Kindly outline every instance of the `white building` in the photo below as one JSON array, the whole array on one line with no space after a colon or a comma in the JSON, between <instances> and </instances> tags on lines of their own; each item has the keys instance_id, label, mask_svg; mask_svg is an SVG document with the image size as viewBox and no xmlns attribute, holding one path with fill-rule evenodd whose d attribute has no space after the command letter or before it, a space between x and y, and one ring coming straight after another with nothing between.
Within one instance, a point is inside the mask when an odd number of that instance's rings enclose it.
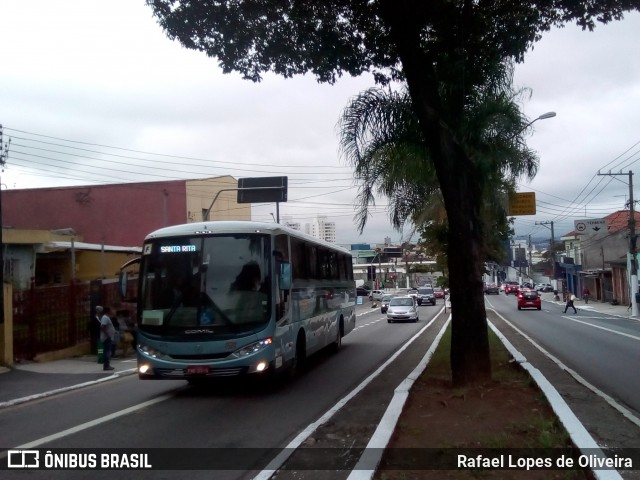
<instances>
[{"instance_id":1,"label":"white building","mask_svg":"<svg viewBox=\"0 0 640 480\"><path fill-rule=\"evenodd\" d=\"M310 234L315 237L332 243L336 243L336 229L335 222L329 222L326 216L317 216L314 220L310 227ZM305 227L309 227L308 223Z\"/></svg>"},{"instance_id":2,"label":"white building","mask_svg":"<svg viewBox=\"0 0 640 480\"><path fill-rule=\"evenodd\" d=\"M286 216L281 219L281 223L287 227L291 228L295 230L301 231L301 225L300 223L295 221L290 216Z\"/></svg>"}]
</instances>

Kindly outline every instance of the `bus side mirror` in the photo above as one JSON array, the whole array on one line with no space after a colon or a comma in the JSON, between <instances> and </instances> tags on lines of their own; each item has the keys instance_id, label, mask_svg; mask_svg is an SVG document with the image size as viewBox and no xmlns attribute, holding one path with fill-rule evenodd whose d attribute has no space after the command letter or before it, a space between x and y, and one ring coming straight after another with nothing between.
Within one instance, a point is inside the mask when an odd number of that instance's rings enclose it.
<instances>
[{"instance_id":1,"label":"bus side mirror","mask_svg":"<svg viewBox=\"0 0 640 480\"><path fill-rule=\"evenodd\" d=\"M279 264L279 286L281 290L290 290L292 282L291 265L292 264L284 262Z\"/></svg>"},{"instance_id":2,"label":"bus side mirror","mask_svg":"<svg viewBox=\"0 0 640 480\"><path fill-rule=\"evenodd\" d=\"M131 259L121 266L119 275L118 284L118 293L120 297L123 301L131 301L127 299L128 281L128 275L126 270L129 266L140 264L141 260L141 257L136 257Z\"/></svg>"},{"instance_id":3,"label":"bus side mirror","mask_svg":"<svg viewBox=\"0 0 640 480\"><path fill-rule=\"evenodd\" d=\"M128 280L128 276L127 272L123 271L120 271L119 276L118 291L121 299L123 300L125 299L127 294Z\"/></svg>"}]
</instances>

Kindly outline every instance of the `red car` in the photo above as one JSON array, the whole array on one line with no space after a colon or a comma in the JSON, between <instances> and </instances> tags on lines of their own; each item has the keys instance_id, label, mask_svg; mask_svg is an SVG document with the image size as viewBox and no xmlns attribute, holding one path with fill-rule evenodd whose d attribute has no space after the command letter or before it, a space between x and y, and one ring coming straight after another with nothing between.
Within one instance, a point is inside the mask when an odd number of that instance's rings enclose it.
<instances>
[{"instance_id":1,"label":"red car","mask_svg":"<svg viewBox=\"0 0 640 480\"><path fill-rule=\"evenodd\" d=\"M525 289L518 292L517 297L517 302L518 310L521 310L523 308L534 308L541 311L541 299L537 291L529 289Z\"/></svg>"},{"instance_id":2,"label":"red car","mask_svg":"<svg viewBox=\"0 0 640 480\"><path fill-rule=\"evenodd\" d=\"M445 293L443 289L438 287L435 287L434 290L434 294L436 299L444 299L445 297Z\"/></svg>"},{"instance_id":3,"label":"red car","mask_svg":"<svg viewBox=\"0 0 640 480\"><path fill-rule=\"evenodd\" d=\"M513 294L517 295L519 293L520 287L519 289L519 284L516 282L505 282L504 286L504 290L506 295Z\"/></svg>"}]
</instances>

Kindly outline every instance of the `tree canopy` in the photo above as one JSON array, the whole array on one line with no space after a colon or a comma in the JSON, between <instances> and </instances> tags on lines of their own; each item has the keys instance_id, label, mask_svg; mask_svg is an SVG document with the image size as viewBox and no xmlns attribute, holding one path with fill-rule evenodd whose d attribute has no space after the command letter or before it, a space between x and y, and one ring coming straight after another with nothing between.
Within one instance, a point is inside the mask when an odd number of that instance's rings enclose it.
<instances>
[{"instance_id":1,"label":"tree canopy","mask_svg":"<svg viewBox=\"0 0 640 480\"><path fill-rule=\"evenodd\" d=\"M388 198L389 214L392 225L399 230L410 220L421 234L423 246L433 255L447 255L447 223L446 212L431 158L406 89L395 91L383 88L371 88L355 97L347 104L339 123L340 145L345 156L355 169L355 177L360 189L357 199L358 228L362 231L368 218L368 206L374 202L376 192ZM485 186L482 212L486 223L492 227L485 231L483 260L503 260L503 242L513 233L505 211L509 197L515 193L515 181L523 177L530 181L538 170L538 157L521 140L521 135L531 123L522 114L517 103L527 90L511 90L511 68L506 68L503 73L507 76L501 84L484 89L481 100L467 109L467 117L456 133L467 151L478 158Z\"/></svg>"},{"instance_id":2,"label":"tree canopy","mask_svg":"<svg viewBox=\"0 0 640 480\"><path fill-rule=\"evenodd\" d=\"M265 72L274 72L285 77L311 72L320 82L334 83L343 74L356 75L370 71L378 83L384 85L396 81L404 82L439 184L448 219L447 248L457 254L449 256L450 290L453 303L451 357L453 383L458 385L487 380L490 376L489 348L482 284L484 231L487 227L480 208L488 179L482 152L469 150L460 135L469 112L483 97L484 90L505 79L504 68L512 61L519 62L543 33L553 27L573 23L590 31L598 24L622 19L626 11L639 9L640 0L428 0L325 0L316 2L293 0L147 0L159 22L170 38L179 40L185 47L201 51L216 58L224 72L238 71L245 78L258 82Z\"/></svg>"}]
</instances>

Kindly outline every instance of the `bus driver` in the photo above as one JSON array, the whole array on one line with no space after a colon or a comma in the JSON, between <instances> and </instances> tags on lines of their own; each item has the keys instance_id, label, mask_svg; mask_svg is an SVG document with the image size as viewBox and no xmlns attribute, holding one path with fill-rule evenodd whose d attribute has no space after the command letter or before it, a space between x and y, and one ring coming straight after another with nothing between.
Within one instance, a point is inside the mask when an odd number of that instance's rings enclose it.
<instances>
[{"instance_id":1,"label":"bus driver","mask_svg":"<svg viewBox=\"0 0 640 480\"><path fill-rule=\"evenodd\" d=\"M262 321L264 314L264 307L266 304L267 296L260 291L262 284L262 279L260 267L255 261L250 261L243 266L240 272L230 287L230 292L238 297L236 310L237 314L237 320L242 323L243 322Z\"/></svg>"}]
</instances>

